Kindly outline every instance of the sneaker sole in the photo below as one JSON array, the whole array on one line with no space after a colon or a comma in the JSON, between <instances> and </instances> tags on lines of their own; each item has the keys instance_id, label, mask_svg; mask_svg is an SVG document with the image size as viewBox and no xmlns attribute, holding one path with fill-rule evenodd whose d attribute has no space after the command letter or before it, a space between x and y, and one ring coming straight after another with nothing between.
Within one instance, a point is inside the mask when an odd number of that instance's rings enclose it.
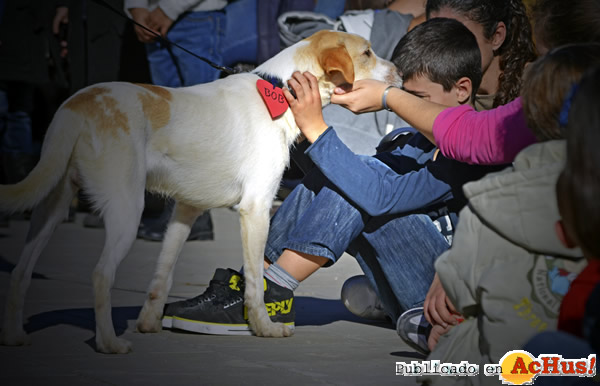
<instances>
[{"instance_id":1,"label":"sneaker sole","mask_svg":"<svg viewBox=\"0 0 600 386\"><path fill-rule=\"evenodd\" d=\"M171 316L163 316L162 321L162 327L168 329L173 328L173 317Z\"/></svg>"},{"instance_id":2,"label":"sneaker sole","mask_svg":"<svg viewBox=\"0 0 600 386\"><path fill-rule=\"evenodd\" d=\"M176 316L171 318L172 320L172 328L174 328L186 331L214 335L247 335L245 336L254 335L248 324L227 324L203 322L181 318ZM293 331L295 328L295 322L283 323ZM164 324L164 317L163 322Z\"/></svg>"}]
</instances>

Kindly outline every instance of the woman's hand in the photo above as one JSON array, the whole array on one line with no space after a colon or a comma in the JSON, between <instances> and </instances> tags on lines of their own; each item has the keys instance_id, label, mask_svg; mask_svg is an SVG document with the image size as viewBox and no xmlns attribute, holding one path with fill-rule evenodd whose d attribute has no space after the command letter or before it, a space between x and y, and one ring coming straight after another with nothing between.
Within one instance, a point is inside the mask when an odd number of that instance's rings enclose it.
<instances>
[{"instance_id":1,"label":"woman's hand","mask_svg":"<svg viewBox=\"0 0 600 386\"><path fill-rule=\"evenodd\" d=\"M322 113L322 104L316 77L308 72L301 73L299 72L294 72L291 79L288 80L288 84L296 94L296 99L287 88L283 87L283 92L289 104L297 125L307 140L312 143L328 128L324 121Z\"/></svg>"},{"instance_id":2,"label":"woman's hand","mask_svg":"<svg viewBox=\"0 0 600 386\"><path fill-rule=\"evenodd\" d=\"M334 90L334 93L331 98L332 103L341 105L346 108L356 113L361 113L382 110L382 99L383 93L388 86L386 83L380 81L369 79L365 79L363 80L359 80L354 83L351 91L346 91L339 87Z\"/></svg>"}]
</instances>

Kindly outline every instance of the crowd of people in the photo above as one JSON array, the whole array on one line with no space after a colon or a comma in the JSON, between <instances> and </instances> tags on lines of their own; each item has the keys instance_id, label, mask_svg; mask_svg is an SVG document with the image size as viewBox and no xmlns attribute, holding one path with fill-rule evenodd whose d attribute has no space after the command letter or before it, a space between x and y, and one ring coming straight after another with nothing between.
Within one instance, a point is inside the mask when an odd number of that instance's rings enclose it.
<instances>
[{"instance_id":1,"label":"crowd of people","mask_svg":"<svg viewBox=\"0 0 600 386\"><path fill-rule=\"evenodd\" d=\"M302 168L303 177L271 219L264 263L266 303L288 301L302 281L320 268L334 264L345 252L355 257L365 274L345 283L341 299L350 311L365 318L386 319L395 324L399 336L418 352L443 362L496 363L507 351L524 347L536 354L548 352L584 357L600 348L600 246L594 232L600 217L600 162L593 142L600 137L597 91L600 73L600 1L533 0L524 4L522 0L397 0L378 3L382 13L351 13L352 17L381 18L386 11L402 15L390 50L388 42L380 48L396 66L404 82L400 89L375 80L355 81L351 90L339 88L331 98L334 110L322 109L315 77L309 73L295 73L284 92L304 140L293 153L295 163ZM117 5L137 22L220 65L258 64L282 48L274 20L285 11L309 11L332 20L342 18L350 30L345 1L280 1L267 7L261 0L152 1L127 0ZM228 333L227 325L246 325L243 303L230 307L243 289L243 273L231 269L218 269L208 289L197 297L166 305L164 318L179 329L205 333ZM26 164L34 152L31 141L32 77L6 72L0 64L0 149L5 170L15 170L11 163ZM179 87L212 81L223 75L219 71L170 46L142 27L133 27L138 41L144 44L151 80L156 85ZM53 33L59 36L62 24L73 24L73 13L64 14L69 2L56 4ZM368 155L352 147L363 135L384 141ZM156 223L147 222L140 232L159 240L168 214ZM6 39L6 15L18 14L18 8L9 0L1 13L0 38ZM197 238L213 233L208 213L198 224ZM294 313L280 307L272 319L293 324ZM53 67L71 50L71 44L61 39ZM350 126L345 114L361 114ZM335 28L327 22L309 28ZM122 24L117 21L111 31L122 31ZM373 27L371 41L382 34ZM2 183L15 181L6 172Z\"/></svg>"}]
</instances>

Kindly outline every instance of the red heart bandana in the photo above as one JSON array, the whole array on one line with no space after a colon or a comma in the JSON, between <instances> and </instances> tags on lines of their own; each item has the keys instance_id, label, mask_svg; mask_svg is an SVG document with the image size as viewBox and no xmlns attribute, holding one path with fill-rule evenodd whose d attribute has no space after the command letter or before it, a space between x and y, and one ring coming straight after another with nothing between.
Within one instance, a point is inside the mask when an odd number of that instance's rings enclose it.
<instances>
[{"instance_id":1,"label":"red heart bandana","mask_svg":"<svg viewBox=\"0 0 600 386\"><path fill-rule=\"evenodd\" d=\"M274 119L280 116L288 109L289 105L285 97L281 88L275 86L269 82L263 79L258 79L256 84L260 95L265 103L268 110L273 120Z\"/></svg>"}]
</instances>

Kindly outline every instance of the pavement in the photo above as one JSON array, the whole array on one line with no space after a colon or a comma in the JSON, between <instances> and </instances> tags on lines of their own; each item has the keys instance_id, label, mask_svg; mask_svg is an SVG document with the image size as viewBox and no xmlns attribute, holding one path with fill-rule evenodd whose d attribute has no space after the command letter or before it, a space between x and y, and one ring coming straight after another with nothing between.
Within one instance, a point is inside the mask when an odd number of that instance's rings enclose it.
<instances>
[{"instance_id":1,"label":"pavement","mask_svg":"<svg viewBox=\"0 0 600 386\"><path fill-rule=\"evenodd\" d=\"M16 347L0 346L0 385L225 385L236 384L251 385L274 384L299 385L416 385L415 378L394 375L396 361L408 362L423 359L399 339L391 323L364 320L349 313L340 301L340 291L345 279L361 273L359 266L351 256L344 255L337 264L320 270L303 282L295 292L296 314L296 327L294 335L288 338L263 338L252 336L222 336L195 334L166 330L153 334L136 333L135 321L145 299L145 292L151 278L161 243L137 239L129 255L119 267L112 293L113 319L117 334L133 343L133 352L121 355L100 354L94 350L94 319L91 275L104 243L104 230L82 227L83 213L79 213L74 223L61 224L37 263L26 300L25 313L25 327L31 339L31 345ZM242 252L237 212L227 209L211 210L216 235L214 241L190 241L184 247L176 267L170 301L194 296L204 291L216 268L241 268ZM19 258L29 222L12 220L9 228L0 228L0 314L4 312L10 272Z\"/></svg>"}]
</instances>

